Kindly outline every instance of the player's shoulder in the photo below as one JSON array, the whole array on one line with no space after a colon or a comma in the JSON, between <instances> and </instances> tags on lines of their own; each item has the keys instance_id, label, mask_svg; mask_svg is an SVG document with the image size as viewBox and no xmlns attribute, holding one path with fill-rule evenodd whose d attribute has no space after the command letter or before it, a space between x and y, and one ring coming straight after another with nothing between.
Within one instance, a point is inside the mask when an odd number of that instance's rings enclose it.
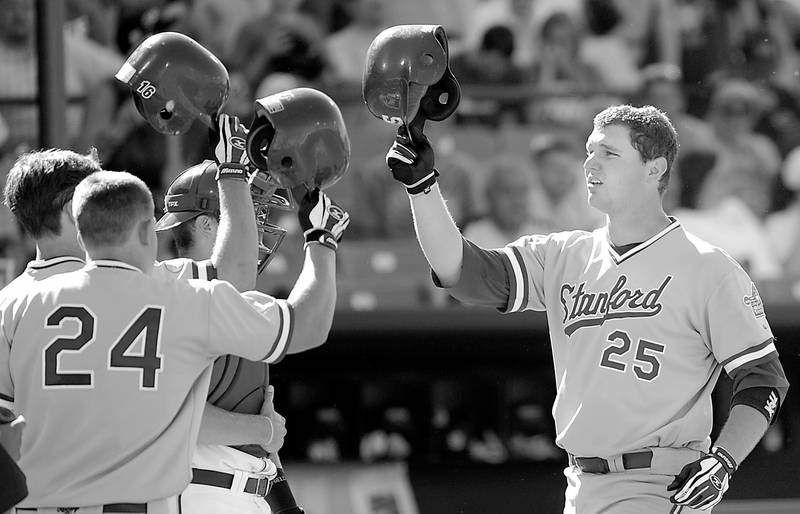
<instances>
[{"instance_id":1,"label":"player's shoulder","mask_svg":"<svg viewBox=\"0 0 800 514\"><path fill-rule=\"evenodd\" d=\"M723 249L703 239L684 229L677 234L682 237L682 239L687 267L690 267L707 276L714 276L718 277L730 273L731 271L743 269L739 263Z\"/></svg>"},{"instance_id":2,"label":"player's shoulder","mask_svg":"<svg viewBox=\"0 0 800 514\"><path fill-rule=\"evenodd\" d=\"M509 246L532 247L549 247L566 248L578 244L593 244L595 237L595 232L590 232L582 230L573 230L569 231L563 231L544 234L535 234L525 235L510 243Z\"/></svg>"}]
</instances>

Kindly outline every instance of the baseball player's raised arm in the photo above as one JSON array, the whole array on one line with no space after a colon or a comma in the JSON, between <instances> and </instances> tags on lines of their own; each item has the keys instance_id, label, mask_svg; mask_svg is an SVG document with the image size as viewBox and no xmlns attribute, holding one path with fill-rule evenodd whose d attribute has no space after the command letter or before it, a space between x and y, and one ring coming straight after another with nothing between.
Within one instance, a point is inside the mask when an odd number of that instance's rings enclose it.
<instances>
[{"instance_id":1,"label":"baseball player's raised arm","mask_svg":"<svg viewBox=\"0 0 800 514\"><path fill-rule=\"evenodd\" d=\"M218 117L218 130L214 133L218 140L215 153L218 168L217 177L220 205L220 222L211 259L212 263L217 270L218 277L231 283L240 291L254 289L257 272L258 248L258 237L254 210L248 178L247 156L244 152L244 141L248 133L237 118L222 114Z\"/></svg>"},{"instance_id":2,"label":"baseball player's raised arm","mask_svg":"<svg viewBox=\"0 0 800 514\"><path fill-rule=\"evenodd\" d=\"M458 283L462 262L462 251L461 234L447 209L444 199L435 180L438 174L434 167L435 158L433 149L422 131L424 120L416 119L407 127L400 127L394 142L386 155L386 162L394 178L405 186L410 199L415 228L419 242L428 262L444 287Z\"/></svg>"},{"instance_id":3,"label":"baseball player's raised arm","mask_svg":"<svg viewBox=\"0 0 800 514\"><path fill-rule=\"evenodd\" d=\"M453 285L459 281L462 266L463 256L462 236L450 214L437 184L433 184L428 193L409 196L414 221L414 225L418 240L429 264L443 286Z\"/></svg>"}]
</instances>

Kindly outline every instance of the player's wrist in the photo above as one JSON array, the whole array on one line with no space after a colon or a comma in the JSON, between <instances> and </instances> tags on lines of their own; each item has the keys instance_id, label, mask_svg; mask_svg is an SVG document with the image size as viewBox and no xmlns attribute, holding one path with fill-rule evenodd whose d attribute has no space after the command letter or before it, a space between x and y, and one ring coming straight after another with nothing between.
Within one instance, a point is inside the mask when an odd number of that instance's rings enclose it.
<instances>
[{"instance_id":1,"label":"player's wrist","mask_svg":"<svg viewBox=\"0 0 800 514\"><path fill-rule=\"evenodd\" d=\"M247 182L250 176L250 171L247 165L236 163L221 163L217 165L217 171L215 177L216 181L223 180L237 180Z\"/></svg>"},{"instance_id":2,"label":"player's wrist","mask_svg":"<svg viewBox=\"0 0 800 514\"><path fill-rule=\"evenodd\" d=\"M429 174L417 181L411 184L406 184L407 195L414 196L421 194L427 194L430 192L431 188L437 181L439 173L436 169L432 169Z\"/></svg>"},{"instance_id":3,"label":"player's wrist","mask_svg":"<svg viewBox=\"0 0 800 514\"><path fill-rule=\"evenodd\" d=\"M724 447L715 445L711 449L711 455L715 457L722 465L728 474L731 475L735 472L738 466L737 462L734 458Z\"/></svg>"},{"instance_id":4,"label":"player's wrist","mask_svg":"<svg viewBox=\"0 0 800 514\"><path fill-rule=\"evenodd\" d=\"M304 237L305 241L304 245L304 249L308 248L309 245L314 244L318 244L328 248L334 251L338 250L338 242L333 234L329 230L315 228L304 231Z\"/></svg>"}]
</instances>

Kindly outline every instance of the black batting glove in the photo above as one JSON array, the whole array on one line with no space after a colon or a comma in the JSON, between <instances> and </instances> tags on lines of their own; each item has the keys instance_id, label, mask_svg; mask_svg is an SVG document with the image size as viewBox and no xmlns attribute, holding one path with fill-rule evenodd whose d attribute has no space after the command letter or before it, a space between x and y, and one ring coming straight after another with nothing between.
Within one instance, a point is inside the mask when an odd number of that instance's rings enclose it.
<instances>
[{"instance_id":1,"label":"black batting glove","mask_svg":"<svg viewBox=\"0 0 800 514\"><path fill-rule=\"evenodd\" d=\"M736 462L728 452L722 447L714 447L710 453L699 459L684 466L673 482L667 487L667 491L676 491L669 500L674 504L700 510L709 510L719 503L729 486L729 480L736 468Z\"/></svg>"},{"instance_id":2,"label":"black batting glove","mask_svg":"<svg viewBox=\"0 0 800 514\"><path fill-rule=\"evenodd\" d=\"M298 204L298 219L304 235L305 243L304 247L312 243L318 243L336 251L350 220L350 215L318 188L306 192L303 186L292 191Z\"/></svg>"},{"instance_id":3,"label":"black batting glove","mask_svg":"<svg viewBox=\"0 0 800 514\"><path fill-rule=\"evenodd\" d=\"M249 180L254 169L251 165L246 150L246 142L248 131L236 116L221 113L216 116L216 127L210 131L211 142L214 149L215 160L217 164L217 170L216 179L230 179Z\"/></svg>"},{"instance_id":4,"label":"black batting glove","mask_svg":"<svg viewBox=\"0 0 800 514\"><path fill-rule=\"evenodd\" d=\"M409 195L415 195L428 192L439 174L434 167L435 158L433 149L423 131L425 118L419 115L407 126L399 126L395 140L386 155L386 163L395 180L404 184Z\"/></svg>"},{"instance_id":5,"label":"black batting glove","mask_svg":"<svg viewBox=\"0 0 800 514\"><path fill-rule=\"evenodd\" d=\"M266 498L267 502L272 510L273 514L302 514L305 512L297 503L291 490L285 474L282 468L277 468L277 476L273 479L270 491Z\"/></svg>"}]
</instances>

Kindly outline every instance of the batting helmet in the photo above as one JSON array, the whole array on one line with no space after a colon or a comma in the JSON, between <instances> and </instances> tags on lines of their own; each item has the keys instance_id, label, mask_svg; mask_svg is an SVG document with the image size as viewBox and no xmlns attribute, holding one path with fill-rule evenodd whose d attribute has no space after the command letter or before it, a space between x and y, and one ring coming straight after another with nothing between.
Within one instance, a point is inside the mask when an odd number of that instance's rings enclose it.
<instances>
[{"instance_id":1,"label":"batting helmet","mask_svg":"<svg viewBox=\"0 0 800 514\"><path fill-rule=\"evenodd\" d=\"M186 132L195 120L199 119L208 126L212 126L211 118L217 113L227 98L229 90L229 77L226 68L213 54L188 36L173 32L165 32L148 37L137 47L115 75L117 79L130 87L138 110L154 129L163 134L177 135Z\"/></svg>"},{"instance_id":2,"label":"batting helmet","mask_svg":"<svg viewBox=\"0 0 800 514\"><path fill-rule=\"evenodd\" d=\"M419 112L427 119L435 121L444 120L454 112L458 105L461 97L459 84L449 67L448 41L443 27L438 25L399 25L384 30L374 39L367 50L366 63L362 84L363 99L373 115L387 122L397 124L409 124Z\"/></svg>"},{"instance_id":3,"label":"batting helmet","mask_svg":"<svg viewBox=\"0 0 800 514\"><path fill-rule=\"evenodd\" d=\"M318 187L323 190L338 181L348 169L350 158L350 141L339 107L325 94L312 88L296 88L255 100L255 116L247 141L247 152L251 162L261 170L265 171L273 181L283 188L291 189L304 184L309 190Z\"/></svg>"},{"instance_id":4,"label":"batting helmet","mask_svg":"<svg viewBox=\"0 0 800 514\"><path fill-rule=\"evenodd\" d=\"M156 224L156 231L163 231L171 229L202 214L210 215L218 219L220 215L220 209L218 189L215 177L217 169L214 161L207 160L185 170L171 183L165 197L165 213ZM262 271L285 237L286 230L270 221L270 209L291 210L295 207L290 195L284 192L278 192L276 187L260 173L253 177L251 184L251 196L253 200L259 237L258 272Z\"/></svg>"}]
</instances>

